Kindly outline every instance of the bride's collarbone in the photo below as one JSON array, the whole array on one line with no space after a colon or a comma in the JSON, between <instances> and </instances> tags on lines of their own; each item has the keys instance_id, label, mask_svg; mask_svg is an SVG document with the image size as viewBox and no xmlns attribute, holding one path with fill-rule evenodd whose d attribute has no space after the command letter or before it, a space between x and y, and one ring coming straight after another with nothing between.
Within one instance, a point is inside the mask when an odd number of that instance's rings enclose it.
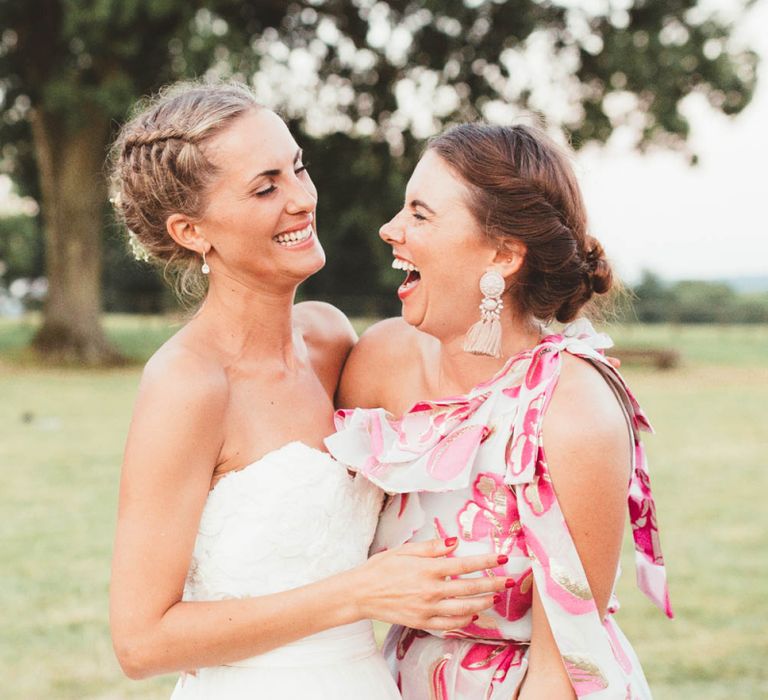
<instances>
[{"instance_id":1,"label":"bride's collarbone","mask_svg":"<svg viewBox=\"0 0 768 700\"><path fill-rule=\"evenodd\" d=\"M334 409L332 399L321 387L299 386L280 391L263 390L259 391L231 393L225 417L225 437L231 437L245 431L249 434L264 434L269 441L272 435L286 431L291 432L302 426L332 426Z\"/></svg>"},{"instance_id":2,"label":"bride's collarbone","mask_svg":"<svg viewBox=\"0 0 768 700\"><path fill-rule=\"evenodd\" d=\"M313 391L303 394L297 392L288 397L279 395L252 397L250 401L241 403L228 412L225 422L223 442L219 461L213 473L214 480L231 471L236 471L261 460L267 455L283 448L290 443L300 442L310 448L324 451L323 439L333 432L333 405L327 397L312 396Z\"/></svg>"}]
</instances>

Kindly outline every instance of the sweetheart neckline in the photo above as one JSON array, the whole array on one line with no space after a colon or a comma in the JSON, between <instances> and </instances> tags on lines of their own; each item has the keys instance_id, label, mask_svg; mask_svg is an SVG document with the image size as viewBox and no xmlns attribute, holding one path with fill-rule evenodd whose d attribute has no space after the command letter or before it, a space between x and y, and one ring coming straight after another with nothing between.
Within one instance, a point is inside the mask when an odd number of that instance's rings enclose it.
<instances>
[{"instance_id":1,"label":"sweetheart neckline","mask_svg":"<svg viewBox=\"0 0 768 700\"><path fill-rule=\"evenodd\" d=\"M292 440L282 445L267 452L257 459L239 468L228 470L219 477L213 487L208 490L208 497L210 497L222 482L232 475L244 472L268 458L281 452L292 446L299 446L304 448L309 451L325 457L330 461L344 468L350 480L353 480L347 469L333 457L330 453L312 446L300 440Z\"/></svg>"}]
</instances>

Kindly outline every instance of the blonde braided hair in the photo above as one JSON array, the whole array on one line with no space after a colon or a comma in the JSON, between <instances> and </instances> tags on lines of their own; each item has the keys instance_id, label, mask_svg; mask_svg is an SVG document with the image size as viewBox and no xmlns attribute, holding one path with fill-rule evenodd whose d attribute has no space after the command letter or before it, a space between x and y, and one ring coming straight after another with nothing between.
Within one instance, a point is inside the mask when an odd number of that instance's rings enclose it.
<instances>
[{"instance_id":1,"label":"blonde braided hair","mask_svg":"<svg viewBox=\"0 0 768 700\"><path fill-rule=\"evenodd\" d=\"M167 86L155 96L139 103L133 117L122 127L111 149L110 160L111 200L118 219L127 227L131 249L135 258L161 265L181 300L200 300L207 290L205 276L201 274L198 254L177 244L166 231L166 221L173 213L182 213L192 218L200 218L205 211L207 187L219 169L205 155L204 144L227 128L232 121L249 110L261 108L250 90L241 83L216 83L182 82Z\"/></svg>"}]
</instances>

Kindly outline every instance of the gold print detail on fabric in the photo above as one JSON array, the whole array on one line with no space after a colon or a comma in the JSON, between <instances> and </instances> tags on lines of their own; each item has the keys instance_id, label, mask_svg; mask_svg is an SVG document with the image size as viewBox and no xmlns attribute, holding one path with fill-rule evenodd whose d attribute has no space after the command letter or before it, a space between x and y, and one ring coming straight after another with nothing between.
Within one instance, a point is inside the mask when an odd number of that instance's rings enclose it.
<instances>
[{"instance_id":1,"label":"gold print detail on fabric","mask_svg":"<svg viewBox=\"0 0 768 700\"><path fill-rule=\"evenodd\" d=\"M539 480L550 481L548 473L542 476L537 474L530 483L524 486L524 497L527 499L536 515L540 515L544 513L544 508L539 491Z\"/></svg>"},{"instance_id":2,"label":"gold print detail on fabric","mask_svg":"<svg viewBox=\"0 0 768 700\"><path fill-rule=\"evenodd\" d=\"M496 659L507 651L509 645L503 644L495 646L489 653L488 656L475 662L463 666L469 670L478 670L486 668L494 663Z\"/></svg>"},{"instance_id":3,"label":"gold print detail on fabric","mask_svg":"<svg viewBox=\"0 0 768 700\"><path fill-rule=\"evenodd\" d=\"M533 584L533 575L530 571L527 576L521 581L519 585L519 589L520 593L524 595L529 592Z\"/></svg>"},{"instance_id":4,"label":"gold print detail on fabric","mask_svg":"<svg viewBox=\"0 0 768 700\"><path fill-rule=\"evenodd\" d=\"M503 516L506 512L508 503L507 498L507 489L499 488L494 480L487 477L480 477L477 486L478 491L485 497L488 502L493 504L493 508L494 512Z\"/></svg>"},{"instance_id":5,"label":"gold print detail on fabric","mask_svg":"<svg viewBox=\"0 0 768 700\"><path fill-rule=\"evenodd\" d=\"M495 619L490 615L483 614L479 614L478 618L474 624L477 627L488 630L498 630L498 625Z\"/></svg>"},{"instance_id":6,"label":"gold print detail on fabric","mask_svg":"<svg viewBox=\"0 0 768 700\"><path fill-rule=\"evenodd\" d=\"M653 548L653 552L655 553L654 559L654 563L660 565L664 564L663 556L661 554L661 544L658 531L654 529L651 532L651 539Z\"/></svg>"},{"instance_id":7,"label":"gold print detail on fabric","mask_svg":"<svg viewBox=\"0 0 768 700\"><path fill-rule=\"evenodd\" d=\"M481 511L480 507L474 503L469 503L466 508L459 513L458 520L462 534L462 539L466 541L472 540L473 538L472 530L475 519Z\"/></svg>"},{"instance_id":8,"label":"gold print detail on fabric","mask_svg":"<svg viewBox=\"0 0 768 700\"><path fill-rule=\"evenodd\" d=\"M442 672L451 659L452 655L448 653L439 658L432 666L429 673L430 679L430 700L449 700L447 693L447 688L443 688L442 677Z\"/></svg>"},{"instance_id":9,"label":"gold print detail on fabric","mask_svg":"<svg viewBox=\"0 0 768 700\"><path fill-rule=\"evenodd\" d=\"M592 595L588 583L585 581L574 580L567 571L566 569L551 559L550 564L551 577L555 582L574 596L583 600L592 600Z\"/></svg>"},{"instance_id":10,"label":"gold print detail on fabric","mask_svg":"<svg viewBox=\"0 0 768 700\"><path fill-rule=\"evenodd\" d=\"M565 654L563 657L568 673L574 683L580 683L589 682L594 684L603 689L608 687L608 681L595 663L590 657L580 654Z\"/></svg>"},{"instance_id":11,"label":"gold print detail on fabric","mask_svg":"<svg viewBox=\"0 0 768 700\"><path fill-rule=\"evenodd\" d=\"M656 515L655 510L652 506L652 503L646 499L641 503L641 511L633 523L633 529L636 529L646 527L650 520L650 525L653 529L657 529Z\"/></svg>"},{"instance_id":12,"label":"gold print detail on fabric","mask_svg":"<svg viewBox=\"0 0 768 700\"><path fill-rule=\"evenodd\" d=\"M501 682L505 679L510 667L516 667L520 666L527 650L527 646L525 647L517 646L511 659L496 669L492 680Z\"/></svg>"}]
</instances>

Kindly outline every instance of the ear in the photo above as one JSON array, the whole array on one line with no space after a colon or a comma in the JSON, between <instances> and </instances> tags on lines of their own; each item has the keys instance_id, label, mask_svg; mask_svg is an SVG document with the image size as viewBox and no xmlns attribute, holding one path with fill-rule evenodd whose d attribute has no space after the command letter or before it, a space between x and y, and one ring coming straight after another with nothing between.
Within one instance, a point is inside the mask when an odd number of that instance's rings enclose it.
<instances>
[{"instance_id":1,"label":"ear","mask_svg":"<svg viewBox=\"0 0 768 700\"><path fill-rule=\"evenodd\" d=\"M525 245L521 241L510 239L501 243L497 251L493 260L493 265L504 278L509 280L517 274L522 267L527 250Z\"/></svg>"},{"instance_id":2,"label":"ear","mask_svg":"<svg viewBox=\"0 0 768 700\"><path fill-rule=\"evenodd\" d=\"M201 233L194 222L188 217L182 214L177 213L170 215L166 221L166 228L168 233L177 244L201 255L210 251L211 245Z\"/></svg>"}]
</instances>

